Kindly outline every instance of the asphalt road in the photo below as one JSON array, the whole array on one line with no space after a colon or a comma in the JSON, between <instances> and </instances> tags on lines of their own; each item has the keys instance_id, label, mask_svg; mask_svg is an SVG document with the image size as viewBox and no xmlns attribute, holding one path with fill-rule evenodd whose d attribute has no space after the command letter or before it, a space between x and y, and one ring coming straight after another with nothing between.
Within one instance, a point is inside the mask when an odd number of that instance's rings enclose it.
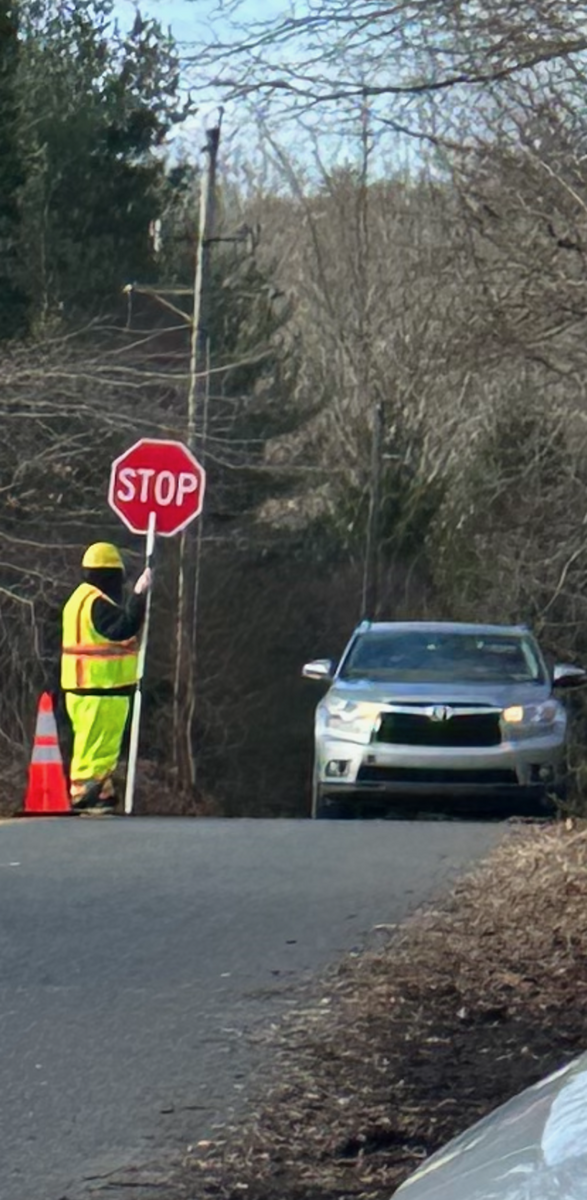
<instances>
[{"instance_id":1,"label":"asphalt road","mask_svg":"<svg viewBox=\"0 0 587 1200\"><path fill-rule=\"evenodd\" d=\"M397 922L495 844L503 832L499 826L460 823L131 820L26 821L0 826L0 1193L3 1200L73 1200L88 1189L111 1196L119 1168L169 1154L206 1134L242 1097L258 1054L248 1035L296 1001L296 988L313 973L364 942L375 924Z\"/></svg>"}]
</instances>

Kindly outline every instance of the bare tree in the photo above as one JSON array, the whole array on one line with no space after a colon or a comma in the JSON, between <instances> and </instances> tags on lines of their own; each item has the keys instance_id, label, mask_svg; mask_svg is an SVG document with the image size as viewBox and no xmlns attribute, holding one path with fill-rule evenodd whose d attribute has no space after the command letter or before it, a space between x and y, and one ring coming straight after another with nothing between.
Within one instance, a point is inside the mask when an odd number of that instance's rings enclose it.
<instances>
[{"instance_id":1,"label":"bare tree","mask_svg":"<svg viewBox=\"0 0 587 1200\"><path fill-rule=\"evenodd\" d=\"M405 129L421 137L429 133L417 100L436 95L443 106L447 95L454 95L458 104L477 108L510 80L540 78L549 70L570 78L583 64L587 45L582 4L576 0L534 0L521 4L508 0L486 7L463 0L398 0L394 3L360 0L350 6L342 0L307 0L303 11L252 22L240 19L241 2L222 6L223 23L232 12L233 36L197 48L197 68L207 87L214 84L229 101L257 95L266 115L271 108L298 118L317 109L323 122L329 112L341 123L357 101L370 101L378 120L397 130Z\"/></svg>"}]
</instances>

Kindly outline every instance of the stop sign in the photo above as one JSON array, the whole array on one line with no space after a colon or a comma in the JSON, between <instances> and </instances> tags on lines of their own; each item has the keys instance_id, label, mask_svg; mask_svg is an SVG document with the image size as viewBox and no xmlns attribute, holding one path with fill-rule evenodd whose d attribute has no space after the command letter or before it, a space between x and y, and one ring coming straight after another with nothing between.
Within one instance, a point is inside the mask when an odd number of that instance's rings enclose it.
<instances>
[{"instance_id":1,"label":"stop sign","mask_svg":"<svg viewBox=\"0 0 587 1200\"><path fill-rule=\"evenodd\" d=\"M151 514L155 515L155 529L158 536L172 536L185 528L202 511L206 478L204 469L190 451L182 443L169 440L141 439L112 463L108 500L110 505L131 531L138 534L147 534Z\"/></svg>"}]
</instances>

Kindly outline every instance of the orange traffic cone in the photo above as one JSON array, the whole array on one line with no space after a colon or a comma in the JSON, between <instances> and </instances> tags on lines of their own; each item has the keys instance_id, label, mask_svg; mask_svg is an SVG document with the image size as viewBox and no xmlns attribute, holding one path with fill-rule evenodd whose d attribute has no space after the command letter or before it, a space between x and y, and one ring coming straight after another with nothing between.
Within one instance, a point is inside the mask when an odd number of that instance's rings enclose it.
<instances>
[{"instance_id":1,"label":"orange traffic cone","mask_svg":"<svg viewBox=\"0 0 587 1200\"><path fill-rule=\"evenodd\" d=\"M45 692L40 699L31 763L29 768L28 785L24 803L24 813L49 815L71 813L71 808L58 740L57 726L50 694Z\"/></svg>"}]
</instances>

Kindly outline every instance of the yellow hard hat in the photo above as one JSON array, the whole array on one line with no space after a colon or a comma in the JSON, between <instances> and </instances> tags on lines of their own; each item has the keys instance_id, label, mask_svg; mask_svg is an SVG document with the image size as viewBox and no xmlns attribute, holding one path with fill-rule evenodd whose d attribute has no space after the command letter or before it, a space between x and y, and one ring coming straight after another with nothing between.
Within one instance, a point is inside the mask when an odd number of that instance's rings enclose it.
<instances>
[{"instance_id":1,"label":"yellow hard hat","mask_svg":"<svg viewBox=\"0 0 587 1200\"><path fill-rule=\"evenodd\" d=\"M89 569L117 569L124 570L123 560L117 547L112 544L103 542L99 542L88 547L82 559L82 567Z\"/></svg>"}]
</instances>

